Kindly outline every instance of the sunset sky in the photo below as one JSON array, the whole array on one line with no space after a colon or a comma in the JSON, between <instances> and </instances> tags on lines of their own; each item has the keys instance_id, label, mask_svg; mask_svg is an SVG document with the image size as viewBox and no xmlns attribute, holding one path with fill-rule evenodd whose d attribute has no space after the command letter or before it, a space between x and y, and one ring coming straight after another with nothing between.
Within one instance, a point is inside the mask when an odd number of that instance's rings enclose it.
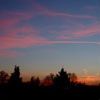
<instances>
[{"instance_id":1,"label":"sunset sky","mask_svg":"<svg viewBox=\"0 0 100 100\"><path fill-rule=\"evenodd\" d=\"M22 72L26 77L30 75L38 75L42 77L43 76L48 74L52 72L55 73L63 66L69 72L74 72L79 76L92 76L98 79L98 78L100 71L100 0L0 0L0 70L4 70L8 72L12 72L13 71L13 67L16 63L17 64L19 65Z\"/></svg>"}]
</instances>

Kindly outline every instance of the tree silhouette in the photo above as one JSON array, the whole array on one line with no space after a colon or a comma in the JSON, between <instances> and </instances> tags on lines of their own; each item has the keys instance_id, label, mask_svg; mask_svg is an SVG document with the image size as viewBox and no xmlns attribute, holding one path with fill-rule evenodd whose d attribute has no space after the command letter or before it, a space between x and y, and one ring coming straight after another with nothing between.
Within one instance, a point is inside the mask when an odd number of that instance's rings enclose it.
<instances>
[{"instance_id":1,"label":"tree silhouette","mask_svg":"<svg viewBox=\"0 0 100 100\"><path fill-rule=\"evenodd\" d=\"M30 82L32 87L39 87L40 83L40 81L39 77L35 78L36 77L32 76Z\"/></svg>"},{"instance_id":2,"label":"tree silhouette","mask_svg":"<svg viewBox=\"0 0 100 100\"><path fill-rule=\"evenodd\" d=\"M51 73L50 75L46 76L42 82L44 82L43 84L41 83L39 77L32 76L30 80L31 81L26 82L22 82L20 75L20 71L19 66L17 66L15 65L14 71L15 72L11 73L11 77L9 78L8 74L4 71L0 71L0 100L3 96L3 99L1 100L5 100L4 98L11 100L12 96L13 96L18 99L21 99L22 96L22 99L31 98L34 100L35 98L44 99L49 97L51 99L55 99L53 98L59 99L74 100L74 99L79 100L83 99L86 100L99 100L100 96L100 86L98 85L92 86L85 85L87 84L79 83L77 81L77 77L75 73L67 73L63 68L55 75ZM6 83L8 79L9 79L9 83Z\"/></svg>"},{"instance_id":3,"label":"tree silhouette","mask_svg":"<svg viewBox=\"0 0 100 100\"><path fill-rule=\"evenodd\" d=\"M0 84L8 83L7 82L9 77L8 73L7 73L4 71L0 71Z\"/></svg>"},{"instance_id":4,"label":"tree silhouette","mask_svg":"<svg viewBox=\"0 0 100 100\"><path fill-rule=\"evenodd\" d=\"M64 88L62 89L67 88L68 88L70 84L70 80L68 76L68 74L65 70L64 72L64 68L63 68L59 71L61 72L57 72L59 73L55 76L54 81L54 85L59 88Z\"/></svg>"},{"instance_id":5,"label":"tree silhouette","mask_svg":"<svg viewBox=\"0 0 100 100\"><path fill-rule=\"evenodd\" d=\"M76 83L77 81L77 75L74 73L69 73L69 75L68 75L70 79L70 82Z\"/></svg>"},{"instance_id":6,"label":"tree silhouette","mask_svg":"<svg viewBox=\"0 0 100 100\"><path fill-rule=\"evenodd\" d=\"M14 72L12 73L11 74L10 80L9 80L11 84L16 85L17 85L21 84L22 80L22 78L20 78L20 71L19 66L16 66L15 64Z\"/></svg>"},{"instance_id":7,"label":"tree silhouette","mask_svg":"<svg viewBox=\"0 0 100 100\"><path fill-rule=\"evenodd\" d=\"M53 85L54 75L55 74L50 73L50 75L48 75L44 78L43 83L44 86L49 86Z\"/></svg>"}]
</instances>

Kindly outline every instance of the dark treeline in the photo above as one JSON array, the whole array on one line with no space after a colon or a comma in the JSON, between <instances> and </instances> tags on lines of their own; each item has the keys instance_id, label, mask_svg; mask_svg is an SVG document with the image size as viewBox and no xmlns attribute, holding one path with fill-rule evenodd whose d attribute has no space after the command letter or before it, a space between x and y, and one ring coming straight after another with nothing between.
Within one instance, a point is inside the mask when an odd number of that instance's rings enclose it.
<instances>
[{"instance_id":1,"label":"dark treeline","mask_svg":"<svg viewBox=\"0 0 100 100\"><path fill-rule=\"evenodd\" d=\"M29 82L23 82L21 77L20 76L20 71L19 66L15 66L14 71L10 76L9 74L4 71L0 71L0 100L9 99L9 100L13 99L24 99L28 98L29 100L36 99L36 100L40 98L41 99L46 99L44 100L51 99L55 99L53 98L64 100L100 100L100 87L99 85L94 86L90 86L80 83L77 82L77 77L75 73L69 73L62 68L61 69L56 75L52 74L52 73L49 75L45 77L43 81L40 80L39 77L32 76Z\"/></svg>"}]
</instances>

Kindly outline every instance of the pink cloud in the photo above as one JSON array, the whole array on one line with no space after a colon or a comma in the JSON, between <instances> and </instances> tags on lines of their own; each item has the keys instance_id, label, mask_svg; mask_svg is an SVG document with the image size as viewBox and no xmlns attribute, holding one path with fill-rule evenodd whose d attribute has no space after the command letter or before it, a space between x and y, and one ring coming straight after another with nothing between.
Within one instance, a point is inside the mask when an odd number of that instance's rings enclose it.
<instances>
[{"instance_id":1,"label":"pink cloud","mask_svg":"<svg viewBox=\"0 0 100 100\"><path fill-rule=\"evenodd\" d=\"M19 22L19 19L15 18L17 19L13 18L11 19L0 19L0 27L4 29L4 28L14 25Z\"/></svg>"},{"instance_id":2,"label":"pink cloud","mask_svg":"<svg viewBox=\"0 0 100 100\"><path fill-rule=\"evenodd\" d=\"M48 41L48 44L100 44L100 41L96 42L88 41Z\"/></svg>"},{"instance_id":3,"label":"pink cloud","mask_svg":"<svg viewBox=\"0 0 100 100\"><path fill-rule=\"evenodd\" d=\"M24 20L28 20L33 17L32 13L30 12L10 12L7 11L0 14L2 15L0 16L4 17L0 19L0 27L3 29L10 27L15 26L18 24L20 24L20 22Z\"/></svg>"},{"instance_id":4,"label":"pink cloud","mask_svg":"<svg viewBox=\"0 0 100 100\"><path fill-rule=\"evenodd\" d=\"M58 36L56 37L59 41L59 39L62 40L68 40L80 38L85 37L92 36L98 34L100 34L100 24L99 23L93 24L89 26L83 26L85 27L81 26L83 27L79 26L75 28L71 27L73 28L68 30L69 29L65 30L67 29L64 30L60 30L62 31L58 32ZM57 32L56 30L55 35Z\"/></svg>"},{"instance_id":5,"label":"pink cloud","mask_svg":"<svg viewBox=\"0 0 100 100\"><path fill-rule=\"evenodd\" d=\"M20 24L20 22L24 20L28 20L32 18L34 16L40 15L41 14L45 16L53 16L51 17L58 16L70 18L78 18L89 19L93 19L94 17L93 16L85 15L76 15L68 13L59 12L50 10L43 6L37 3L36 4L33 0L34 3L33 6L30 10L29 12L29 10L23 11L17 11L13 12L15 11L10 12L6 11L2 12L1 15L1 16L4 18L0 19L0 27L4 29L6 28L4 27L9 27L14 26L18 24ZM32 10L33 8L34 10ZM33 11L35 10L35 12Z\"/></svg>"},{"instance_id":6,"label":"pink cloud","mask_svg":"<svg viewBox=\"0 0 100 100\"><path fill-rule=\"evenodd\" d=\"M24 12L18 11L20 12L8 12L8 15L12 15L10 16L17 18L15 17L22 19L20 20L25 20L29 19L33 17L33 15L31 11L22 11Z\"/></svg>"},{"instance_id":7,"label":"pink cloud","mask_svg":"<svg viewBox=\"0 0 100 100\"><path fill-rule=\"evenodd\" d=\"M30 36L18 37L11 37L5 36L1 36L0 39L1 42L0 43L1 47L0 45L0 49L4 49L15 48L25 48L30 47L34 45L37 45L46 44L47 40L44 38L37 36L39 37L35 36L32 36L34 37Z\"/></svg>"},{"instance_id":8,"label":"pink cloud","mask_svg":"<svg viewBox=\"0 0 100 100\"><path fill-rule=\"evenodd\" d=\"M3 16L5 18L17 18L20 19L18 18L23 19L27 19L32 18L32 12L30 11L3 11L5 12L1 12L1 16Z\"/></svg>"},{"instance_id":9,"label":"pink cloud","mask_svg":"<svg viewBox=\"0 0 100 100\"><path fill-rule=\"evenodd\" d=\"M71 41L71 39L76 38L80 38L84 36L93 35L98 33L96 32L100 32L99 26L96 24L97 25L93 25L89 27L86 27L85 29L81 27L83 29L76 30L74 33L74 30L72 31L71 36L63 36L67 34L65 31L63 35L62 33L59 37L60 38L57 40L53 41L41 36L40 35L39 31L37 29L33 28L30 26L25 26L21 28L16 28L5 30L4 31L5 34L0 36L0 50L4 49L19 48L26 48L31 47L35 45L42 45L57 44L70 44L68 43L73 44L73 43L80 44L100 44L100 42L96 42L82 41ZM61 39L63 40L59 40L60 39ZM66 40L68 41L63 41ZM22 34L24 35L21 35Z\"/></svg>"},{"instance_id":10,"label":"pink cloud","mask_svg":"<svg viewBox=\"0 0 100 100\"><path fill-rule=\"evenodd\" d=\"M76 14L78 15L68 13L60 12L50 10L47 8L39 4L35 3L35 8L39 13L44 15L47 16L54 16L52 17L56 16L65 17L69 18L67 17L72 18L76 18L89 19L94 19L95 17L94 16L86 15L80 15Z\"/></svg>"},{"instance_id":11,"label":"pink cloud","mask_svg":"<svg viewBox=\"0 0 100 100\"><path fill-rule=\"evenodd\" d=\"M100 25L98 24L94 25L91 25L88 27L83 28L78 30L72 33L75 34L73 35L80 37L87 36L91 36L97 34L99 34L100 32Z\"/></svg>"},{"instance_id":12,"label":"pink cloud","mask_svg":"<svg viewBox=\"0 0 100 100\"><path fill-rule=\"evenodd\" d=\"M99 9L99 6L87 5L89 6L86 6L82 9L86 11L85 12L89 13L93 13L99 11L100 7Z\"/></svg>"},{"instance_id":13,"label":"pink cloud","mask_svg":"<svg viewBox=\"0 0 100 100\"><path fill-rule=\"evenodd\" d=\"M62 41L58 41L54 40L56 41L49 40L45 38L41 37L37 35L36 37L36 35L32 36L27 35L23 37L8 36L1 36L0 39L0 50L6 49L17 48L26 48L31 47L37 45L43 45L58 44L100 44L100 42L96 42L82 41L64 41L60 40Z\"/></svg>"},{"instance_id":14,"label":"pink cloud","mask_svg":"<svg viewBox=\"0 0 100 100\"><path fill-rule=\"evenodd\" d=\"M10 37L12 36L8 37L9 36L5 37L7 36L1 36L0 39L0 56L2 56L7 57L5 56L10 57L15 57L19 55L21 56L22 54L19 52L14 51L10 51L10 49L15 48L28 48L34 46L45 45L60 44L98 44L99 46L100 42L96 42L82 41L54 41L50 40L37 36L31 36L17 37Z\"/></svg>"},{"instance_id":15,"label":"pink cloud","mask_svg":"<svg viewBox=\"0 0 100 100\"><path fill-rule=\"evenodd\" d=\"M42 45L49 44L48 40L46 38L42 37L39 35L39 31L37 29L30 26L22 26L24 27L16 28L18 27L14 28L16 27L10 28L5 28L7 29L3 30L4 34L0 35L0 55L5 55L9 54L7 55L15 54L13 55L17 54L17 53L13 51L9 52L11 51L8 49L17 48L26 48L31 47L35 45ZM10 51L7 51L8 50Z\"/></svg>"},{"instance_id":16,"label":"pink cloud","mask_svg":"<svg viewBox=\"0 0 100 100\"><path fill-rule=\"evenodd\" d=\"M34 28L31 26L23 26L19 28L15 26L21 23L21 21L26 20L28 20L34 16L34 14L41 14L47 16L57 16L73 18L83 18L90 19L94 18L93 16L83 15L74 15L67 13L53 11L49 10L46 8L40 5L36 5L35 8L37 12L37 13L32 12L34 11L18 12L5 12L1 15L5 17L1 19L0 20L0 26L2 30L2 35L0 35L0 55L3 56L15 56L19 54L18 52L14 51L10 51L10 49L15 48L26 48L31 47L35 45L42 45L59 44L74 44L72 43L79 44L100 44L100 42L96 42L80 41L71 41L71 39L76 38L80 38L85 36L97 34L95 33L99 32L100 34L100 26L99 24L88 26L90 27L79 27L76 29L74 30L73 28L71 31L65 30L59 32L62 34L57 35L58 40L53 41L46 38L42 36L40 36L40 33L38 29ZM66 35L69 31L71 35L67 36ZM60 38L61 40L61 41L59 40ZM68 41L63 41L66 40Z\"/></svg>"},{"instance_id":17,"label":"pink cloud","mask_svg":"<svg viewBox=\"0 0 100 100\"><path fill-rule=\"evenodd\" d=\"M65 17L74 18L78 18L89 19L93 19L94 17L93 16L85 15L76 15L68 13L59 12L47 11L43 13L48 16L58 16Z\"/></svg>"},{"instance_id":18,"label":"pink cloud","mask_svg":"<svg viewBox=\"0 0 100 100\"><path fill-rule=\"evenodd\" d=\"M21 37L27 35L31 36L34 35L38 35L39 34L39 30L29 25L25 25L27 26L18 27L8 28L5 30L2 31L7 35L5 36L10 36Z\"/></svg>"},{"instance_id":19,"label":"pink cloud","mask_svg":"<svg viewBox=\"0 0 100 100\"><path fill-rule=\"evenodd\" d=\"M46 39L43 37L39 36L39 31L37 29L27 25L28 26L18 27L20 28L16 27L8 28L3 29L3 33L5 34L0 35L0 55L5 57L6 56L10 55L8 56L10 57L14 56L14 57L20 54L21 56L20 52L14 51L10 51L10 49L15 48L26 48L31 47L35 45L41 45L46 44L47 39Z\"/></svg>"}]
</instances>

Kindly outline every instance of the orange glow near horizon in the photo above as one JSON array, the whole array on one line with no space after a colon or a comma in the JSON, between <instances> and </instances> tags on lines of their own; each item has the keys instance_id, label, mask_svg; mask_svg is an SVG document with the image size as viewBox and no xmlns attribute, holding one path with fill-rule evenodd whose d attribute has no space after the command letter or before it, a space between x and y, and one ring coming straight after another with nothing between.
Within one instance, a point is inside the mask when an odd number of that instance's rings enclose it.
<instances>
[{"instance_id":1,"label":"orange glow near horizon","mask_svg":"<svg viewBox=\"0 0 100 100\"><path fill-rule=\"evenodd\" d=\"M100 77L96 76L82 76L84 77L79 77L78 80L78 82L84 83L88 85L95 85L100 83Z\"/></svg>"},{"instance_id":2,"label":"orange glow near horizon","mask_svg":"<svg viewBox=\"0 0 100 100\"><path fill-rule=\"evenodd\" d=\"M88 85L96 85L100 83L100 77L98 76L86 75L88 76L84 76L78 77L77 82L84 83ZM22 77L24 82L26 82L30 80L32 75L28 73L27 74L25 73L20 76ZM44 79L46 79L44 78L48 75L39 75L40 80L42 81ZM34 74L33 76L35 76ZM37 77L37 76L36 75L36 77Z\"/></svg>"}]
</instances>

